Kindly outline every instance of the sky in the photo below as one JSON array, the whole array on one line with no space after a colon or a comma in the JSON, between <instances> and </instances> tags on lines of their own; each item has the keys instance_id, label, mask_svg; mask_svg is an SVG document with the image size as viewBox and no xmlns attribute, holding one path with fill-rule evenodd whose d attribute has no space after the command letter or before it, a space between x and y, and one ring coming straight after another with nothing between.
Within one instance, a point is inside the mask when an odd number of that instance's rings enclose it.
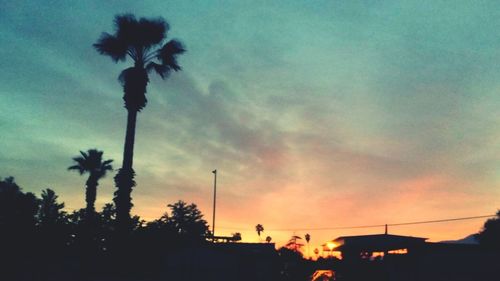
<instances>
[{"instance_id":1,"label":"sky","mask_svg":"<svg viewBox=\"0 0 500 281\"><path fill-rule=\"evenodd\" d=\"M293 235L311 234L311 249L337 236L382 233L384 228L321 230L311 229L418 221L494 214L500 206L500 12L497 1L271 1L59 1L2 1L0 6L0 177L13 176L23 189L39 195L44 188L54 189L69 211L84 207L84 183L87 178L66 170L80 150L95 148L103 150L105 159L115 159L115 169L121 165L126 119L121 87L117 80L120 71L130 66L130 61L116 64L109 58L98 54L92 47L102 32L113 32L113 19L116 14L132 13L139 17L163 17L171 26L167 37L181 40L188 51L178 59L183 69L164 80L152 75L147 94L148 105L138 116L134 162L137 185L133 192L134 213L146 220L158 219L167 209L167 204L181 200L197 204L211 225L212 220L213 170L218 169L216 235L241 232L245 242L258 242L255 224L264 225L262 239L269 234L280 247ZM459 239L480 230L484 220L466 221L390 228L389 233L425 237L433 241ZM100 181L97 200L98 208L112 200L114 190L113 173Z\"/></svg>"}]
</instances>

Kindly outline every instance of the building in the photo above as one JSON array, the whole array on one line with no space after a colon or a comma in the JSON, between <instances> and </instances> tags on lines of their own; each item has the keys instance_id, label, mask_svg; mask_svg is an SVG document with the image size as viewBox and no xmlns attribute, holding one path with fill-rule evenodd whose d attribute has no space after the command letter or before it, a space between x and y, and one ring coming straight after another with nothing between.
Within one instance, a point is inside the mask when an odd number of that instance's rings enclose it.
<instances>
[{"instance_id":1,"label":"building","mask_svg":"<svg viewBox=\"0 0 500 281\"><path fill-rule=\"evenodd\" d=\"M374 281L381 280L390 281L394 280L415 281L442 281L446 280L463 281L473 281L477 280L486 281L500 280L500 268L497 264L500 260L500 253L492 250L483 248L478 245L441 243L432 243L426 242L427 238L384 234L375 235L347 236L339 237L326 244L335 245L331 250L341 252L342 260L341 265L336 270L337 280L370 280Z\"/></svg>"},{"instance_id":2,"label":"building","mask_svg":"<svg viewBox=\"0 0 500 281\"><path fill-rule=\"evenodd\" d=\"M339 237L332 241L334 246L332 251L338 251L342 253L342 258L345 259L372 258L379 257L390 254L409 254L410 252L417 251L424 245L427 238L416 237L387 234L375 234L377 235L345 236Z\"/></svg>"}]
</instances>

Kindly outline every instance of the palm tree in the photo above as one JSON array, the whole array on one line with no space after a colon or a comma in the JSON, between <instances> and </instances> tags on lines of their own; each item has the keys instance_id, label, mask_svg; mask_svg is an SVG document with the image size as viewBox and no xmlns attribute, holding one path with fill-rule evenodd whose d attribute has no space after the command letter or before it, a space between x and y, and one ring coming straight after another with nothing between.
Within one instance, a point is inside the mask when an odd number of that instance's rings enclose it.
<instances>
[{"instance_id":1,"label":"palm tree","mask_svg":"<svg viewBox=\"0 0 500 281\"><path fill-rule=\"evenodd\" d=\"M93 45L100 54L110 56L114 62L123 61L129 56L135 65L122 71L119 77L124 93L123 99L128 115L122 167L115 177L115 184L117 188L114 199L117 214L117 227L123 231L128 231L131 222L130 211L132 207L131 196L132 187L135 186L133 164L133 153L137 113L145 107L147 102L146 95L146 88L149 81L148 73L155 71L164 79L170 74L172 70L177 71L181 69L176 60L177 55L182 54L185 50L181 43L176 40L166 41L167 33L169 26L163 18L151 19L141 18L137 20L132 14L116 15L114 22L115 26L115 34L103 33L97 42Z\"/></svg>"},{"instance_id":2,"label":"palm tree","mask_svg":"<svg viewBox=\"0 0 500 281\"><path fill-rule=\"evenodd\" d=\"M308 256L310 255L309 251L310 253L309 248L309 242L311 237L309 233L306 233L305 235L305 239L307 243L307 254Z\"/></svg>"},{"instance_id":3,"label":"palm tree","mask_svg":"<svg viewBox=\"0 0 500 281\"><path fill-rule=\"evenodd\" d=\"M94 206L96 198L96 192L99 180L105 176L107 172L113 170L111 163L114 161L112 159L103 161L102 154L103 156L103 152L96 149L90 149L86 152L80 151L81 156L77 156L72 159L77 163L75 165L68 167L68 170L74 170L78 171L82 175L88 172L89 176L86 182L86 215L87 219L91 219L95 213L95 208Z\"/></svg>"},{"instance_id":4,"label":"palm tree","mask_svg":"<svg viewBox=\"0 0 500 281\"><path fill-rule=\"evenodd\" d=\"M272 241L272 237L271 236L267 236L266 238L266 242L269 243Z\"/></svg>"},{"instance_id":5,"label":"palm tree","mask_svg":"<svg viewBox=\"0 0 500 281\"><path fill-rule=\"evenodd\" d=\"M302 246L304 246L302 243L298 242L297 241L297 240L301 240L302 238L298 236L294 235L290 239L285 246L287 248L293 251L298 252L299 252Z\"/></svg>"},{"instance_id":6,"label":"palm tree","mask_svg":"<svg viewBox=\"0 0 500 281\"><path fill-rule=\"evenodd\" d=\"M262 232L264 231L264 229L263 225L259 224L258 223L255 227L255 228L257 232L260 240L261 231Z\"/></svg>"}]
</instances>

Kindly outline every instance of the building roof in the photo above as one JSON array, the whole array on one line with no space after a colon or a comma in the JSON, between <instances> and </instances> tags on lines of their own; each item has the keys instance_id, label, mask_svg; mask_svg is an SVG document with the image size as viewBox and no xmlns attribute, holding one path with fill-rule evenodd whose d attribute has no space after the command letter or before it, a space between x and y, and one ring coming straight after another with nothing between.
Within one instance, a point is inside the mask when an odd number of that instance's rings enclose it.
<instances>
[{"instance_id":1,"label":"building roof","mask_svg":"<svg viewBox=\"0 0 500 281\"><path fill-rule=\"evenodd\" d=\"M378 234L374 235L348 236L343 236L336 238L333 242L336 246L332 251L340 251L351 250L372 252L387 251L407 248L423 244L428 238L417 237L386 234Z\"/></svg>"}]
</instances>

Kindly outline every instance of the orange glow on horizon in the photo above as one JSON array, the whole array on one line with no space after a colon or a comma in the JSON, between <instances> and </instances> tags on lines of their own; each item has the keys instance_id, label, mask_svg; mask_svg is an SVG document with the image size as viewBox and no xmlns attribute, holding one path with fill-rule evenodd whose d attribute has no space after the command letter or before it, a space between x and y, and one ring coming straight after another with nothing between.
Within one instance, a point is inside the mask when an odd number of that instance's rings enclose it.
<instances>
[{"instance_id":1,"label":"orange glow on horizon","mask_svg":"<svg viewBox=\"0 0 500 281\"><path fill-rule=\"evenodd\" d=\"M277 249L285 245L292 235L303 237L307 232L312 236L308 246L310 250L307 255L313 257L312 249L325 249L317 256L331 255L329 246L324 243L341 236L376 234L383 234L385 228L333 229L337 227L405 222L469 216L471 215L493 213L489 204L483 203L491 198L488 194L486 199L479 198L471 199L470 195L463 193L450 195L441 185L453 184L463 185L452 180L438 176L425 176L409 181L398 181L398 188L402 188L400 193L384 194L382 202L376 198L370 203L373 193L363 196L347 189L356 187L347 184L346 188L333 191L310 193L311 186L306 182L289 183L279 189L269 188L273 191L250 195L238 196L228 191L229 182L221 181L217 210L216 235L229 236L236 232L242 233L242 242L256 243L265 242L265 237L270 236ZM479 231L487 219L472 220L420 225L396 226L389 226L389 234L430 238L428 242L437 242L445 240L457 240ZM134 212L149 220L156 219L169 209L164 206L170 202L174 202L178 195L169 195L169 198L162 199L147 197L134 197ZM192 194L183 200L197 204L205 217L203 218L211 223L212 203L211 190L207 189L205 193ZM442 206L440 198L448 197L450 202L464 207L452 211L436 210L434 205ZM231 190L251 189L253 185L257 186L268 185L272 186L276 183L265 183L258 181L250 183L238 183ZM256 224L263 224L264 230L259 238L254 228ZM439 194L425 201L427 195L433 192ZM480 210L471 201L482 202ZM373 213L373 204L376 204L377 213ZM294 231L293 228L304 229Z\"/></svg>"},{"instance_id":2,"label":"orange glow on horizon","mask_svg":"<svg viewBox=\"0 0 500 281\"><path fill-rule=\"evenodd\" d=\"M331 242L327 242L326 244L327 248L331 251L337 246L336 243Z\"/></svg>"}]
</instances>

